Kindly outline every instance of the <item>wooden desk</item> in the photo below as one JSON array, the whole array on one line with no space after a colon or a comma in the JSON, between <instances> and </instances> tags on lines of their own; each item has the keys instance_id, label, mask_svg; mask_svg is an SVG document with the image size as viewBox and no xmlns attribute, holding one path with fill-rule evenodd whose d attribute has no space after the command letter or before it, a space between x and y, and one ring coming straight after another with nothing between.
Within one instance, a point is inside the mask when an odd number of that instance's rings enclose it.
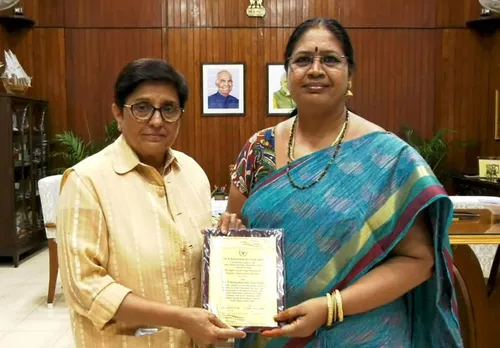
<instances>
[{"instance_id":1,"label":"wooden desk","mask_svg":"<svg viewBox=\"0 0 500 348\"><path fill-rule=\"evenodd\" d=\"M500 217L495 210L489 222L482 218L480 222L471 222L463 221L453 222L450 228L449 235L453 250L455 285L457 296L461 329L465 348L488 348L498 347L499 343L495 342L496 330L500 329L500 275L499 271L500 253L498 247L488 281L485 282L482 270L477 257L469 245L476 244L500 244L500 223L497 218Z\"/></svg>"}]
</instances>

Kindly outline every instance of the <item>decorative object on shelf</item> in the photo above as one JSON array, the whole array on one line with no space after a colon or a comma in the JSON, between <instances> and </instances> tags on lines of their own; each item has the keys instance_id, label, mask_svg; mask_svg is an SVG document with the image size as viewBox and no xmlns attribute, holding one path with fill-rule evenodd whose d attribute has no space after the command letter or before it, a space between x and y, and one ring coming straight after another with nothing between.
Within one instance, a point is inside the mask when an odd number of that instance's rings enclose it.
<instances>
[{"instance_id":1,"label":"decorative object on shelf","mask_svg":"<svg viewBox=\"0 0 500 348\"><path fill-rule=\"evenodd\" d=\"M13 111L12 116L12 123L13 131L18 132L16 131L20 131L19 130L17 122L17 118L16 113L17 112Z\"/></svg>"},{"instance_id":2,"label":"decorative object on shelf","mask_svg":"<svg viewBox=\"0 0 500 348\"><path fill-rule=\"evenodd\" d=\"M497 181L500 177L500 157L490 156L488 157L478 157L479 177L481 178L485 178L489 180Z\"/></svg>"},{"instance_id":3,"label":"decorative object on shelf","mask_svg":"<svg viewBox=\"0 0 500 348\"><path fill-rule=\"evenodd\" d=\"M250 4L246 11L248 17L258 17L263 18L266 14L266 10L263 5L263 0L250 0Z\"/></svg>"},{"instance_id":4,"label":"decorative object on shelf","mask_svg":"<svg viewBox=\"0 0 500 348\"><path fill-rule=\"evenodd\" d=\"M44 125L45 120L45 116L48 108L46 107L45 107L42 113L40 125L39 123L39 130L41 133L45 133ZM36 124L35 127L36 129Z\"/></svg>"},{"instance_id":5,"label":"decorative object on shelf","mask_svg":"<svg viewBox=\"0 0 500 348\"><path fill-rule=\"evenodd\" d=\"M21 131L29 130L30 126L28 118L28 110L29 106L26 106L23 111L21 126Z\"/></svg>"},{"instance_id":6,"label":"decorative object on shelf","mask_svg":"<svg viewBox=\"0 0 500 348\"><path fill-rule=\"evenodd\" d=\"M20 64L16 56L12 53L13 52L9 50L5 52L5 59L6 65L5 70L1 77L2 81L7 93L16 94L24 94L29 87L31 87L31 77L28 76Z\"/></svg>"}]
</instances>

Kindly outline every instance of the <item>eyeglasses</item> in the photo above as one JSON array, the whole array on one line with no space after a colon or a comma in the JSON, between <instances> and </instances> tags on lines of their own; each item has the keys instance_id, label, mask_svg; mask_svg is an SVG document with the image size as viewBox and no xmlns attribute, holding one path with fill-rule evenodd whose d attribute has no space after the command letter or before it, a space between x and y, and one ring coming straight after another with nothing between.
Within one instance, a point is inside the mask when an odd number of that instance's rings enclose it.
<instances>
[{"instance_id":1,"label":"eyeglasses","mask_svg":"<svg viewBox=\"0 0 500 348\"><path fill-rule=\"evenodd\" d=\"M180 108L177 104L173 103L169 103L162 105L159 109L150 104L146 102L139 102L131 105L125 104L123 106L130 108L132 114L138 121L143 122L149 122L151 118L152 118L156 111L159 111L161 116L164 121L170 123L174 123L178 121L181 117L185 109Z\"/></svg>"},{"instance_id":2,"label":"eyeglasses","mask_svg":"<svg viewBox=\"0 0 500 348\"><path fill-rule=\"evenodd\" d=\"M339 70L343 68L347 63L346 56L342 55L330 54L319 56L308 55L301 54L294 56L289 57L290 67L294 70L309 70L314 63L315 59L319 59L323 69L334 69Z\"/></svg>"}]
</instances>

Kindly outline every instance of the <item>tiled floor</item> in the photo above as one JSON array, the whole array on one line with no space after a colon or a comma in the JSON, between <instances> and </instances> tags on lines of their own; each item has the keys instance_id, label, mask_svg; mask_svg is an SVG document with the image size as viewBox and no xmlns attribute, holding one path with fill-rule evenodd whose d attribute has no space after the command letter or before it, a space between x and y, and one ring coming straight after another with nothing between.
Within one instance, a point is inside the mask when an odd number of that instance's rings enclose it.
<instances>
[{"instance_id":1,"label":"tiled floor","mask_svg":"<svg viewBox=\"0 0 500 348\"><path fill-rule=\"evenodd\" d=\"M69 312L63 298L60 284L56 288L56 297L53 309L48 309L46 304L48 280L48 250L44 250L25 261L17 268L5 263L0 263L0 347L5 348L74 348L70 323Z\"/></svg>"},{"instance_id":2,"label":"tiled floor","mask_svg":"<svg viewBox=\"0 0 500 348\"><path fill-rule=\"evenodd\" d=\"M69 311L64 300L60 284L56 285L56 291L54 308L48 310L46 302L47 298L48 272L49 267L48 258L48 249L36 254L25 261L17 268L7 263L0 263L0 348L75 348L70 325ZM216 348L233 347L232 343L216 345Z\"/></svg>"}]
</instances>

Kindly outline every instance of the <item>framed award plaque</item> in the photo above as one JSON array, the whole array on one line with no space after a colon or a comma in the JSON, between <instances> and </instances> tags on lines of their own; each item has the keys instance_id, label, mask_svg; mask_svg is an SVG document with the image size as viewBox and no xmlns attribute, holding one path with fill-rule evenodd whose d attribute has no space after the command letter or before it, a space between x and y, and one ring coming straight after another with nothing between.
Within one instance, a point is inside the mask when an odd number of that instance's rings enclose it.
<instances>
[{"instance_id":1,"label":"framed award plaque","mask_svg":"<svg viewBox=\"0 0 500 348\"><path fill-rule=\"evenodd\" d=\"M217 229L207 229L205 232L202 271L202 300L204 308L214 313L222 321L228 325L247 332L256 332L279 327L279 323L274 320L274 316L285 308L285 279L283 245L284 231L280 229L262 230L263 229L231 230L225 235Z\"/></svg>"}]
</instances>

